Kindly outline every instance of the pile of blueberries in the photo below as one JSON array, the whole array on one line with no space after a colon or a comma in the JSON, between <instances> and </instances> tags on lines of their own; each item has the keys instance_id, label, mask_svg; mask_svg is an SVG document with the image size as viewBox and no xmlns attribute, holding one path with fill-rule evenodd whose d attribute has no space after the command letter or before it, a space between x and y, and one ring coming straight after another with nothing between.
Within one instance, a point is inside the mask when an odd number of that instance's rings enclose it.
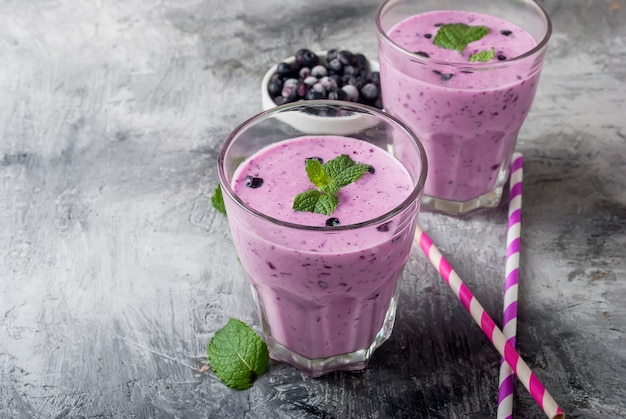
<instances>
[{"instance_id":1,"label":"pile of blueberries","mask_svg":"<svg viewBox=\"0 0 626 419\"><path fill-rule=\"evenodd\" d=\"M362 54L345 50L331 49L326 52L325 61L312 51L304 48L296 51L294 64L284 62L278 63L276 73L271 77L268 87L268 92L276 105L303 100L325 99L351 101L372 106L382 110L382 102L380 94L380 75L378 71L370 71L366 57Z\"/></svg>"}]
</instances>

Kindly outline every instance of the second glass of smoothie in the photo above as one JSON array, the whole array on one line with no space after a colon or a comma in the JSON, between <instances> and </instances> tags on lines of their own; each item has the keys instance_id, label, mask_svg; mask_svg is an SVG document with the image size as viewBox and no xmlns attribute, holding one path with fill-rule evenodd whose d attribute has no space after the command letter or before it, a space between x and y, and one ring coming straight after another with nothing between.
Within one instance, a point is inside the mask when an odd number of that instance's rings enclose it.
<instances>
[{"instance_id":1,"label":"second glass of smoothie","mask_svg":"<svg viewBox=\"0 0 626 419\"><path fill-rule=\"evenodd\" d=\"M219 154L218 168L228 219L238 256L251 284L262 331L272 358L289 363L314 377L338 370L357 370L365 367L374 352L391 334L395 318L400 276L409 257L427 171L425 152L417 137L398 120L373 108L346 102L307 101L281 106L260 114L245 122L230 135ZM307 173L308 161L315 160L328 169L330 178L338 179L329 166L340 156L348 156L365 171L359 179L340 188L336 195L338 204L330 214L293 209L294 197L305 191L321 195ZM350 165L342 165L339 171L349 170Z\"/></svg>"},{"instance_id":2,"label":"second glass of smoothie","mask_svg":"<svg viewBox=\"0 0 626 419\"><path fill-rule=\"evenodd\" d=\"M413 130L423 142L429 161L429 171L423 199L423 209L453 214L462 214L481 208L495 207L499 204L509 171L510 161L520 129L529 111L535 95L551 29L550 19L543 9L533 0L388 0L378 10L376 18L383 104L385 111L397 117ZM477 40L464 44L460 41L479 32L479 27L487 28Z\"/></svg>"}]
</instances>

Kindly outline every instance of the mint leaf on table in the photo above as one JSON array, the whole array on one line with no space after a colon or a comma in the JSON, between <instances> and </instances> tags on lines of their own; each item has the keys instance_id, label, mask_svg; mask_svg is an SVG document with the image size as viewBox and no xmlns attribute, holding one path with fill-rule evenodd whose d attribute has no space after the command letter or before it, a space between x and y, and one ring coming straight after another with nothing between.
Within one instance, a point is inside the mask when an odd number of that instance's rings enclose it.
<instances>
[{"instance_id":1,"label":"mint leaf on table","mask_svg":"<svg viewBox=\"0 0 626 419\"><path fill-rule=\"evenodd\" d=\"M214 208L219 212L225 215L226 215L226 210L223 198L223 196L220 184L218 184L211 199L211 202Z\"/></svg>"},{"instance_id":2,"label":"mint leaf on table","mask_svg":"<svg viewBox=\"0 0 626 419\"><path fill-rule=\"evenodd\" d=\"M485 26L471 26L461 23L456 23L454 24L445 24L440 27L433 40L434 44L443 48L448 49L457 50L460 54L469 43L479 40L489 33L489 29Z\"/></svg>"},{"instance_id":3,"label":"mint leaf on table","mask_svg":"<svg viewBox=\"0 0 626 419\"><path fill-rule=\"evenodd\" d=\"M369 170L371 166L366 164L356 163L347 155L343 154L323 164L318 159L308 159L306 162L306 171L310 181L318 188L306 191L295 196L292 208L297 211L312 212L325 215L331 215L338 205L339 200L336 195L341 188L357 181Z\"/></svg>"},{"instance_id":4,"label":"mint leaf on table","mask_svg":"<svg viewBox=\"0 0 626 419\"><path fill-rule=\"evenodd\" d=\"M477 62L475 61L483 62L487 62L494 58L495 54L495 50L492 46L492 48L488 50L483 50L471 55L469 59L470 62Z\"/></svg>"},{"instance_id":5,"label":"mint leaf on table","mask_svg":"<svg viewBox=\"0 0 626 419\"><path fill-rule=\"evenodd\" d=\"M237 319L231 318L224 327L216 332L207 347L207 355L211 368L220 380L230 387L243 390L251 387L255 379L267 370L269 363L269 353L266 343L248 325Z\"/></svg>"}]
</instances>

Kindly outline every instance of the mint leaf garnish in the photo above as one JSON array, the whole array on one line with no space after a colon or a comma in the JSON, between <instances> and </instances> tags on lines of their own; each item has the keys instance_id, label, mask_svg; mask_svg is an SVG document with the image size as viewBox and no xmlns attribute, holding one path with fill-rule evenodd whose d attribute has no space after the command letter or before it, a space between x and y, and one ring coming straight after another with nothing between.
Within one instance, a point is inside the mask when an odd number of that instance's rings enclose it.
<instances>
[{"instance_id":1,"label":"mint leaf garnish","mask_svg":"<svg viewBox=\"0 0 626 419\"><path fill-rule=\"evenodd\" d=\"M306 171L308 176L311 181L315 186L320 187L329 183L329 179L326 173L322 164L319 160L315 159L306 159Z\"/></svg>"},{"instance_id":2,"label":"mint leaf garnish","mask_svg":"<svg viewBox=\"0 0 626 419\"><path fill-rule=\"evenodd\" d=\"M309 212L314 212L318 201L323 193L316 189L311 190L298 194L294 199L292 208L298 211Z\"/></svg>"},{"instance_id":3,"label":"mint leaf garnish","mask_svg":"<svg viewBox=\"0 0 626 419\"><path fill-rule=\"evenodd\" d=\"M445 24L440 27L433 41L435 45L448 49L457 50L460 54L469 43L479 40L489 33L489 29L484 26L471 26L461 23L457 23L453 24Z\"/></svg>"},{"instance_id":4,"label":"mint leaf garnish","mask_svg":"<svg viewBox=\"0 0 626 419\"><path fill-rule=\"evenodd\" d=\"M269 352L266 344L249 326L237 319L231 318L224 327L215 333L207 348L208 358L211 368L220 380L230 387L237 389L248 389L257 377L263 374L267 369L269 362Z\"/></svg>"},{"instance_id":5,"label":"mint leaf garnish","mask_svg":"<svg viewBox=\"0 0 626 419\"><path fill-rule=\"evenodd\" d=\"M223 198L223 196L220 184L218 184L211 199L211 202L214 208L219 212L225 215L226 215L226 210Z\"/></svg>"},{"instance_id":6,"label":"mint leaf garnish","mask_svg":"<svg viewBox=\"0 0 626 419\"><path fill-rule=\"evenodd\" d=\"M308 159L306 162L306 170L309 180L319 189L308 190L295 196L292 208L297 211L312 212L329 216L334 211L338 204L338 198L336 195L341 188L358 180L369 170L370 166L366 164L355 163L348 155L342 154L334 159L322 164L316 159Z\"/></svg>"},{"instance_id":7,"label":"mint leaf garnish","mask_svg":"<svg viewBox=\"0 0 626 419\"><path fill-rule=\"evenodd\" d=\"M483 62L487 62L494 58L495 54L495 50L493 46L491 49L487 50L483 50L471 55L469 59L470 62L477 62L475 61Z\"/></svg>"}]
</instances>

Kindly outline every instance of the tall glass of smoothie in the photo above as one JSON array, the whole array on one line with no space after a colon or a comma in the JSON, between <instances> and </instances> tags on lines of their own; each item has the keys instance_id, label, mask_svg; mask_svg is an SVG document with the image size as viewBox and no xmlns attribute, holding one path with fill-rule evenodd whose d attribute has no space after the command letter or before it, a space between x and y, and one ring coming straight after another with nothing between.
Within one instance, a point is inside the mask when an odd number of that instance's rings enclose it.
<instances>
[{"instance_id":1,"label":"tall glass of smoothie","mask_svg":"<svg viewBox=\"0 0 626 419\"><path fill-rule=\"evenodd\" d=\"M427 170L425 152L417 137L397 119L367 106L335 101L306 101L280 106L255 116L234 130L225 142L218 158L218 171L233 240L243 268L250 282L263 334L272 358L289 363L314 377L338 370L357 370L365 368L373 353L390 336L394 324L401 272L409 256ZM296 197L304 193L312 207L296 205ZM326 204L335 201L337 206L329 209Z\"/></svg>"},{"instance_id":2,"label":"tall glass of smoothie","mask_svg":"<svg viewBox=\"0 0 626 419\"><path fill-rule=\"evenodd\" d=\"M551 30L551 22L545 11L534 0L387 0L379 9L376 17L382 98L385 111L401 120L415 132L425 147L429 162L429 171L422 202L423 209L453 214L462 214L481 208L495 207L499 204L519 132L533 102Z\"/></svg>"}]
</instances>

